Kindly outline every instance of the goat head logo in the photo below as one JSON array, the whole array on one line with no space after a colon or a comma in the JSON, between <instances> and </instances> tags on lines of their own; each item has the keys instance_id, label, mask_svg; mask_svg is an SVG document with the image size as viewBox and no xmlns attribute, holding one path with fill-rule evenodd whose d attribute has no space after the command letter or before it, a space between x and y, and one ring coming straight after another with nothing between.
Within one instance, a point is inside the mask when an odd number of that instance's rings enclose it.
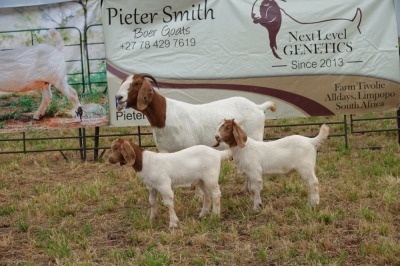
<instances>
[{"instance_id":1,"label":"goat head logo","mask_svg":"<svg viewBox=\"0 0 400 266\"><path fill-rule=\"evenodd\" d=\"M352 19L340 18L327 19L319 21L309 22L302 22L294 18L290 15L283 9L279 6L275 0L263 0L258 6L259 17L256 15L255 10L256 3L260 0L256 0L253 4L251 17L254 24L259 24L268 30L269 38L269 43L273 54L276 58L281 59L277 52L278 47L277 44L277 36L281 27L282 21L282 14L284 14L289 18L295 22L299 24L316 24L320 23L333 22L341 20L344 21L348 21L358 23L357 26L358 32L361 33L360 28L362 17L362 13L360 8L357 8L355 16ZM282 0L280 1L286 2L286 0Z\"/></svg>"}]
</instances>

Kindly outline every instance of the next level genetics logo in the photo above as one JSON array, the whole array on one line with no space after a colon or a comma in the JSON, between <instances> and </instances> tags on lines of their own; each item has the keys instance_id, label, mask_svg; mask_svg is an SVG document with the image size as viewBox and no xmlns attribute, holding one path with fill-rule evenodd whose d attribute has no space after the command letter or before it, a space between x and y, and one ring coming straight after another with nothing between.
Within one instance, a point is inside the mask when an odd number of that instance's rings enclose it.
<instances>
[{"instance_id":1,"label":"next level genetics logo","mask_svg":"<svg viewBox=\"0 0 400 266\"><path fill-rule=\"evenodd\" d=\"M360 8L356 8L355 15L351 18L327 18L322 20L309 22L300 21L289 14L283 9L278 4L275 0L256 0L253 4L251 17L254 24L258 24L267 29L269 38L269 46L275 58L281 59L281 56L277 53L278 48L277 37L281 28L282 22L282 14L299 25L288 32L288 37L290 44L284 46L282 50L285 55L290 55L325 54L348 53L353 51L353 45L348 38L349 28L356 27L357 31L361 34L360 26L362 21L362 12ZM313 24L317 25L316 30L309 32L302 29L301 25L308 25ZM344 25L339 25L341 30L333 32L329 29L338 28L339 22ZM336 27L331 27L333 23ZM310 26L305 29L309 30ZM280 1L286 2L285 0Z\"/></svg>"}]
</instances>

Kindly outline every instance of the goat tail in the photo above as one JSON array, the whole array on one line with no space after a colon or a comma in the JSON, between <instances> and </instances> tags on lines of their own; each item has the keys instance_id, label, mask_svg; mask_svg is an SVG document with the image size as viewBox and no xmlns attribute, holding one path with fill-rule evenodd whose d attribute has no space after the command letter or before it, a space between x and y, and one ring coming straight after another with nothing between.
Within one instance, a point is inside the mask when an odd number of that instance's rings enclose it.
<instances>
[{"instance_id":1,"label":"goat tail","mask_svg":"<svg viewBox=\"0 0 400 266\"><path fill-rule=\"evenodd\" d=\"M60 51L62 51L64 48L64 41L60 34L56 29L52 28L50 29L49 30L49 35L53 40L55 43L56 48Z\"/></svg>"},{"instance_id":2,"label":"goat tail","mask_svg":"<svg viewBox=\"0 0 400 266\"><path fill-rule=\"evenodd\" d=\"M276 110L276 106L274 102L270 101L267 101L262 104L258 105L259 109L265 111L268 109L272 111L273 112L277 111Z\"/></svg>"},{"instance_id":3,"label":"goat tail","mask_svg":"<svg viewBox=\"0 0 400 266\"><path fill-rule=\"evenodd\" d=\"M232 158L232 153L230 149L226 149L226 150L219 151L221 156L221 161L226 160Z\"/></svg>"},{"instance_id":4,"label":"goat tail","mask_svg":"<svg viewBox=\"0 0 400 266\"><path fill-rule=\"evenodd\" d=\"M328 126L325 124L323 124L320 129L319 133L316 137L312 138L311 137L311 142L316 148L322 144L324 140L326 140L328 138L329 132L329 126Z\"/></svg>"}]
</instances>

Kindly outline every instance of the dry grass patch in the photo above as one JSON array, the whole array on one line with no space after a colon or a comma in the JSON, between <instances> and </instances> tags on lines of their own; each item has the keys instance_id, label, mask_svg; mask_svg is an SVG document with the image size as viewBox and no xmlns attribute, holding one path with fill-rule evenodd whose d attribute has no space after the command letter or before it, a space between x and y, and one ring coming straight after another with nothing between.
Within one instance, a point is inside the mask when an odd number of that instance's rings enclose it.
<instances>
[{"instance_id":1,"label":"dry grass patch","mask_svg":"<svg viewBox=\"0 0 400 266\"><path fill-rule=\"evenodd\" d=\"M248 196L241 193L243 178L237 174L231 162L225 162L221 171L222 210L221 217L208 216L199 220L197 216L201 208L201 201L195 197L195 191L190 189L176 189L176 212L181 221L179 229L169 230L167 209L160 204L158 220L149 221L148 191L130 168L113 165L103 161L82 163L76 153L70 152L68 162L58 153L0 155L0 265L217 265L400 265L400 196L400 155L395 133L383 133L370 136L362 135L351 136L351 142L365 146L369 143L382 143L382 150L374 150L344 147L342 139L330 138L318 153L317 172L321 188L321 204L314 210L307 207L307 189L298 175L264 177L264 189L262 194L264 205L260 213L252 213L252 202ZM310 135L316 134L317 130L311 129Z\"/></svg>"}]
</instances>

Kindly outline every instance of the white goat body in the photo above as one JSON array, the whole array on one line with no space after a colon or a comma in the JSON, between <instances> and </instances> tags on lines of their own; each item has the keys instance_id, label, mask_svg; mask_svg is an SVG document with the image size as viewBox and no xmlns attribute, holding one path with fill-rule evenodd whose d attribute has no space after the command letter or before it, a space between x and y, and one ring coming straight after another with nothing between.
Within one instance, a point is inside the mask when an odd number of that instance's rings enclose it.
<instances>
[{"instance_id":1,"label":"white goat body","mask_svg":"<svg viewBox=\"0 0 400 266\"><path fill-rule=\"evenodd\" d=\"M278 140L266 142L258 141L254 140L246 135L245 131L233 120L225 120L223 124L219 126L216 139L219 142L223 141L229 143L232 154L233 160L237 168L238 173L243 174L247 177L247 188L253 196L254 204L254 210L257 211L262 205L260 194L263 186L262 176L269 174L286 174L292 171L297 171L301 176L307 185L309 193L309 204L312 206L319 204L319 187L318 180L315 174L315 168L317 152L317 147L329 136L329 128L326 124L321 126L319 134L315 138L310 138L298 135L289 136Z\"/></svg>"},{"instance_id":2,"label":"white goat body","mask_svg":"<svg viewBox=\"0 0 400 266\"><path fill-rule=\"evenodd\" d=\"M257 140L263 140L265 116L264 112L268 109L275 112L275 104L271 101L258 105L247 99L242 97L234 97L203 104L192 104L167 98L157 93L153 88L150 82L146 77L151 78L157 84L154 78L147 74L136 74L128 77L122 84L116 96L118 103L118 109L122 109L125 106L131 107L144 113L148 119L153 129L153 134L157 148L161 152L174 152L192 146L200 144L210 146L215 142L213 136L215 132L215 127L225 118L234 118L241 123L251 137ZM222 144L219 149L225 149L228 147Z\"/></svg>"},{"instance_id":3,"label":"white goat body","mask_svg":"<svg viewBox=\"0 0 400 266\"><path fill-rule=\"evenodd\" d=\"M179 220L174 210L174 194L171 188L178 187L185 187L193 185L197 185L203 191L203 207L199 217L205 216L209 211L212 201L212 210L216 215L220 215L220 200L221 194L218 183L221 161L230 158L231 154L230 150L219 151L207 146L201 145L194 146L174 153L157 153L140 149L137 145L130 141L121 138L113 142L109 159L111 163L131 164L150 192L149 200L151 207L151 218L155 217L156 213L157 191L163 196L163 202L169 209L170 222L169 227L176 227Z\"/></svg>"},{"instance_id":4,"label":"white goat body","mask_svg":"<svg viewBox=\"0 0 400 266\"><path fill-rule=\"evenodd\" d=\"M166 99L167 108L165 128L153 128L153 135L158 148L162 151L168 152L180 150L195 145L201 144L211 146L215 141L213 134L217 125L226 117L235 118L250 132L250 136L258 140L263 140L265 115L263 110L270 109L274 109L274 104L270 101L260 105L257 105L245 98L241 97L233 97L208 103L195 105L171 99ZM219 149L226 149L228 146L223 146Z\"/></svg>"},{"instance_id":5,"label":"white goat body","mask_svg":"<svg viewBox=\"0 0 400 266\"><path fill-rule=\"evenodd\" d=\"M56 42L56 47L48 44L39 44L28 47L23 47L0 52L0 71L1 75L0 84L0 91L9 92L25 92L37 89L42 90L42 98L41 103L33 118L38 119L43 116L52 98L51 88L50 85L52 85L56 88L71 101L76 111L80 106L78 96L75 90L68 85L67 80L67 74L64 56L62 52L64 45L63 41L59 33L54 29L50 29L49 34Z\"/></svg>"}]
</instances>

